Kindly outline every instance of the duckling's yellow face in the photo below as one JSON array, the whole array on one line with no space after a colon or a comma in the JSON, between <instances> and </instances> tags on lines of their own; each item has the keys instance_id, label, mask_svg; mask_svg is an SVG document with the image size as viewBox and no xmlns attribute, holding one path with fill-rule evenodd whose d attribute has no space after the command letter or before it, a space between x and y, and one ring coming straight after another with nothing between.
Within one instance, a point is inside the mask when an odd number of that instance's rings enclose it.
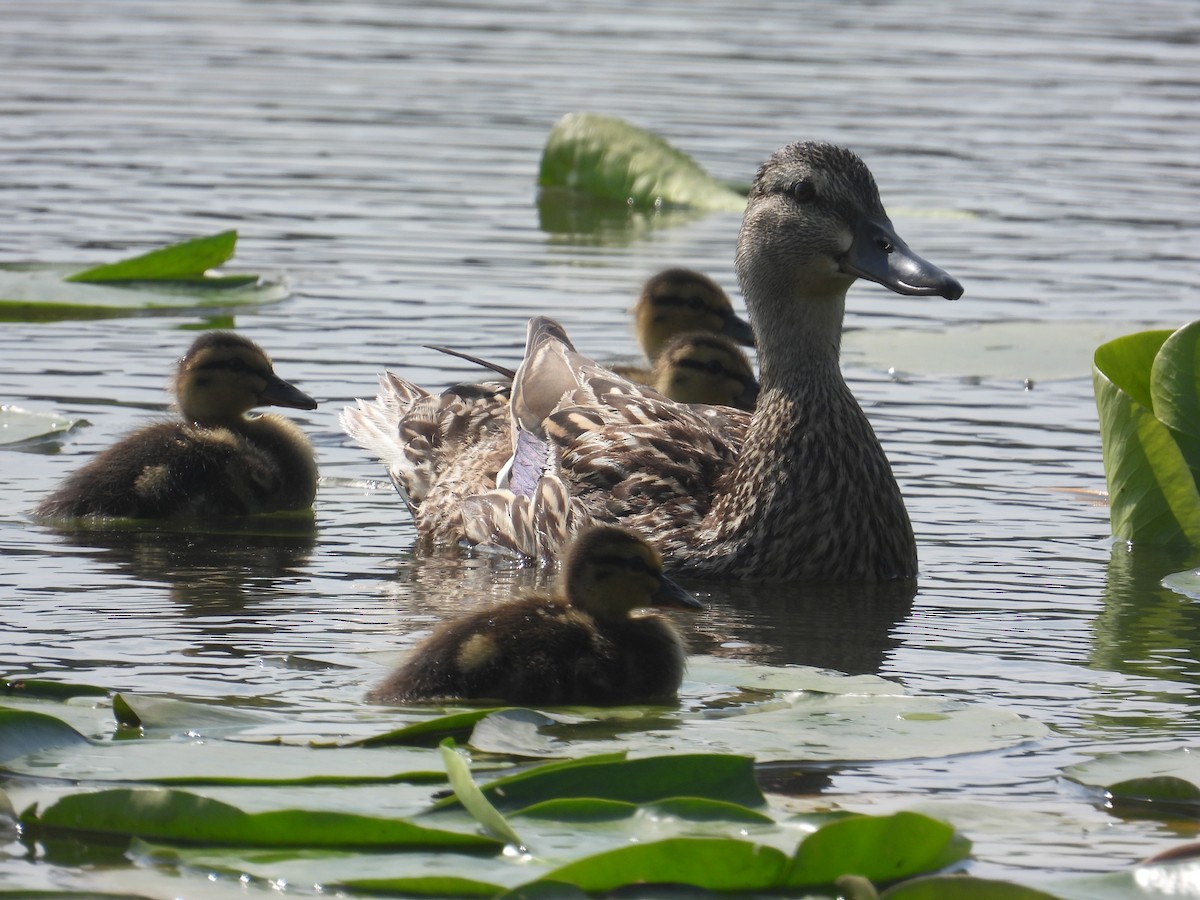
<instances>
[{"instance_id":1,"label":"duckling's yellow face","mask_svg":"<svg viewBox=\"0 0 1200 900\"><path fill-rule=\"evenodd\" d=\"M270 360L256 344L236 334L224 332L209 332L197 339L181 362L175 380L175 392L182 415L189 421L210 425L226 423L236 419L252 408L269 405L306 409L316 409L316 402L274 374Z\"/></svg>"},{"instance_id":2,"label":"duckling's yellow face","mask_svg":"<svg viewBox=\"0 0 1200 900\"><path fill-rule=\"evenodd\" d=\"M715 282L698 272L686 269L668 269L654 276L646 282L635 307L636 325L639 340L648 358L656 361L667 343L675 336L687 332L703 332L724 334L744 345L753 345L754 339L749 324L735 315L728 296Z\"/></svg>"},{"instance_id":3,"label":"duckling's yellow face","mask_svg":"<svg viewBox=\"0 0 1200 900\"><path fill-rule=\"evenodd\" d=\"M744 409L753 409L757 398L758 384L746 356L729 341L719 335L685 334L675 338L667 345L655 366L655 389L680 403L698 403L729 406Z\"/></svg>"},{"instance_id":4,"label":"duckling's yellow face","mask_svg":"<svg viewBox=\"0 0 1200 900\"><path fill-rule=\"evenodd\" d=\"M577 534L565 560L562 579L564 593L571 604L598 619L619 619L636 609L651 606L666 606L690 609L703 608L699 602L663 574L661 558L656 550L632 532L610 526L598 526Z\"/></svg>"}]
</instances>

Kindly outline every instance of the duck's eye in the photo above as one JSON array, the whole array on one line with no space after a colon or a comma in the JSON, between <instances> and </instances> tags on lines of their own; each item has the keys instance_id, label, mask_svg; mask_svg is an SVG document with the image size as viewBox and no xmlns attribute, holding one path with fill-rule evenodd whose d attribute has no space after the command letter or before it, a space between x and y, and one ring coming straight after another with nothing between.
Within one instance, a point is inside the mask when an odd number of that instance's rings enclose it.
<instances>
[{"instance_id":1,"label":"duck's eye","mask_svg":"<svg viewBox=\"0 0 1200 900\"><path fill-rule=\"evenodd\" d=\"M812 182L806 179L802 179L792 183L787 189L787 193L794 199L799 202L809 202L816 198L816 190Z\"/></svg>"},{"instance_id":2,"label":"duck's eye","mask_svg":"<svg viewBox=\"0 0 1200 900\"><path fill-rule=\"evenodd\" d=\"M235 357L226 361L225 367L231 372L240 374L249 371L249 365L243 359Z\"/></svg>"}]
</instances>

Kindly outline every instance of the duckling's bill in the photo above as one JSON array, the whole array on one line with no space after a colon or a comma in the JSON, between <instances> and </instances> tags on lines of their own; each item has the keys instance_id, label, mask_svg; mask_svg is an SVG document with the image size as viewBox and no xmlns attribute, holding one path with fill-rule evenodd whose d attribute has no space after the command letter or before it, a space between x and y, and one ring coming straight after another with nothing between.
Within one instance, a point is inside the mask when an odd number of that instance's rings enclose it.
<instances>
[{"instance_id":1,"label":"duckling's bill","mask_svg":"<svg viewBox=\"0 0 1200 900\"><path fill-rule=\"evenodd\" d=\"M731 312L726 318L720 333L731 340L743 346L752 347L756 345L754 332L751 323Z\"/></svg>"},{"instance_id":2,"label":"duckling's bill","mask_svg":"<svg viewBox=\"0 0 1200 900\"><path fill-rule=\"evenodd\" d=\"M318 405L315 400L292 385L277 376L273 374L266 377L266 387L259 393L259 405L268 405L280 407L310 410L316 409Z\"/></svg>"},{"instance_id":3,"label":"duckling's bill","mask_svg":"<svg viewBox=\"0 0 1200 900\"><path fill-rule=\"evenodd\" d=\"M667 576L663 576L659 588L652 597L652 605L660 607L691 610L701 610L705 608L704 604L677 583Z\"/></svg>"}]
</instances>

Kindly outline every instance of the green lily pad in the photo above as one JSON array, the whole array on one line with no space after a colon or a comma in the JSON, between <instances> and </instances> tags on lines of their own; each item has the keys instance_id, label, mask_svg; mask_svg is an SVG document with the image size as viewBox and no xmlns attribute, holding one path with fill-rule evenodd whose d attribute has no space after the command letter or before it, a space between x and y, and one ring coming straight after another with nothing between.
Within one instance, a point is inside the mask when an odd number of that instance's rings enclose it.
<instances>
[{"instance_id":1,"label":"green lily pad","mask_svg":"<svg viewBox=\"0 0 1200 900\"><path fill-rule=\"evenodd\" d=\"M1200 319L1172 333L1154 330L1125 336L1099 346L1094 355L1093 382L1099 416L1113 534L1128 541L1161 544L1188 543L1200 547L1200 489L1197 484L1200 460Z\"/></svg>"},{"instance_id":2,"label":"green lily pad","mask_svg":"<svg viewBox=\"0 0 1200 900\"><path fill-rule=\"evenodd\" d=\"M450 783L456 797L462 805L483 828L485 832L497 839L517 847L522 847L523 843L520 837L499 811L487 799L473 780L467 762L459 755L451 739L447 739L440 745L440 750Z\"/></svg>"},{"instance_id":3,"label":"green lily pad","mask_svg":"<svg viewBox=\"0 0 1200 900\"><path fill-rule=\"evenodd\" d=\"M1098 756L1087 762L1068 767L1063 770L1065 776L1083 785L1104 789L1114 805L1135 803L1152 807L1158 804L1175 816L1182 810L1190 810L1192 815L1200 815L1200 754L1185 748L1179 750L1117 753Z\"/></svg>"},{"instance_id":4,"label":"green lily pad","mask_svg":"<svg viewBox=\"0 0 1200 900\"><path fill-rule=\"evenodd\" d=\"M411 847L495 851L501 843L479 835L428 828L403 820L334 812L294 809L249 813L224 802L181 791L165 789L112 789L66 796L39 812L32 808L21 815L23 825L39 833L66 831L243 847L335 847L344 849L382 847Z\"/></svg>"},{"instance_id":5,"label":"green lily pad","mask_svg":"<svg viewBox=\"0 0 1200 900\"><path fill-rule=\"evenodd\" d=\"M76 747L90 744L90 740L66 723L55 717L32 711L7 708L0 708L0 761L5 761L43 750L64 747Z\"/></svg>"},{"instance_id":6,"label":"green lily pad","mask_svg":"<svg viewBox=\"0 0 1200 900\"><path fill-rule=\"evenodd\" d=\"M1061 900L1057 896L1035 888L992 879L983 879L959 874L955 875L936 875L908 880L885 890L880 896L880 900Z\"/></svg>"},{"instance_id":7,"label":"green lily pad","mask_svg":"<svg viewBox=\"0 0 1200 900\"><path fill-rule=\"evenodd\" d=\"M70 432L78 427L89 424L85 420L68 418L51 414L32 412L15 405L0 404L0 445L12 449L16 449L60 442Z\"/></svg>"},{"instance_id":8,"label":"green lily pad","mask_svg":"<svg viewBox=\"0 0 1200 900\"><path fill-rule=\"evenodd\" d=\"M160 310L198 310L214 308L231 308L277 302L291 293L281 281L264 279L252 274L214 275L208 271L231 258L238 237L233 230L182 242L112 264L79 271L77 266L22 264L0 266L0 321L54 321L79 318L101 318L134 315Z\"/></svg>"},{"instance_id":9,"label":"green lily pad","mask_svg":"<svg viewBox=\"0 0 1200 900\"><path fill-rule=\"evenodd\" d=\"M571 113L559 120L549 133L542 156L537 184L543 187L563 188L637 209L653 209L664 206L685 207L716 211L741 211L745 206L745 196L710 175L693 159L657 135L616 118L586 113Z\"/></svg>"}]
</instances>

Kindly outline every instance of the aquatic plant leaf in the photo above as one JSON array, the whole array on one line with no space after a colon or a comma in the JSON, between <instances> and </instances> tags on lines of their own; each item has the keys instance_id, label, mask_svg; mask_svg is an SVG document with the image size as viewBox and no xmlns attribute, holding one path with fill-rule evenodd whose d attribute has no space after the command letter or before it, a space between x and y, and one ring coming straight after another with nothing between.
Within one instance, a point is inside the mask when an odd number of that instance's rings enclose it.
<instances>
[{"instance_id":1,"label":"aquatic plant leaf","mask_svg":"<svg viewBox=\"0 0 1200 900\"><path fill-rule=\"evenodd\" d=\"M75 684L44 679L16 677L0 679L0 690L11 696L26 698L39 698L55 700L63 700L75 697L99 697L106 696L110 693L108 689L91 685Z\"/></svg>"},{"instance_id":2,"label":"aquatic plant leaf","mask_svg":"<svg viewBox=\"0 0 1200 900\"><path fill-rule=\"evenodd\" d=\"M450 784L458 800L487 833L517 847L525 847L521 838L500 813L487 799L473 780L467 763L455 747L452 739L447 739L440 744L440 750Z\"/></svg>"},{"instance_id":3,"label":"aquatic plant leaf","mask_svg":"<svg viewBox=\"0 0 1200 900\"><path fill-rule=\"evenodd\" d=\"M1035 888L1006 881L983 879L965 875L935 875L926 877L911 879L893 886L882 892L879 900L1058 900L1057 896Z\"/></svg>"},{"instance_id":4,"label":"aquatic plant leaf","mask_svg":"<svg viewBox=\"0 0 1200 900\"><path fill-rule=\"evenodd\" d=\"M413 847L495 851L501 843L485 836L423 827L403 819L391 819L328 811L295 809L248 813L224 802L181 791L166 789L111 789L62 797L40 813L31 809L22 815L23 825L38 831L68 831L147 838L153 840L249 847L294 847L387 848Z\"/></svg>"},{"instance_id":5,"label":"aquatic plant leaf","mask_svg":"<svg viewBox=\"0 0 1200 900\"><path fill-rule=\"evenodd\" d=\"M23 445L31 445L59 442L69 432L82 425L88 424L85 420L68 418L51 414L32 412L12 404L0 404L0 445L12 449L18 449Z\"/></svg>"},{"instance_id":6,"label":"aquatic plant leaf","mask_svg":"<svg viewBox=\"0 0 1200 900\"><path fill-rule=\"evenodd\" d=\"M741 891L766 890L779 885L788 865L787 855L776 848L740 840L715 838L673 838L665 840L626 846L596 854L552 870L543 880L570 883L591 894L611 891L624 885L640 883L681 884L717 891Z\"/></svg>"},{"instance_id":7,"label":"aquatic plant leaf","mask_svg":"<svg viewBox=\"0 0 1200 900\"><path fill-rule=\"evenodd\" d=\"M0 708L0 761L6 761L32 753L55 748L79 745L91 745L89 739L66 723L55 717L37 712L8 708Z\"/></svg>"},{"instance_id":8,"label":"aquatic plant leaf","mask_svg":"<svg viewBox=\"0 0 1200 900\"><path fill-rule=\"evenodd\" d=\"M177 729L195 731L201 726L219 726L241 728L248 724L273 721L276 717L264 712L256 712L208 703L199 703L160 696L119 693L113 696L114 716L120 724L132 727Z\"/></svg>"},{"instance_id":9,"label":"aquatic plant leaf","mask_svg":"<svg viewBox=\"0 0 1200 900\"><path fill-rule=\"evenodd\" d=\"M1103 789L1114 806L1137 804L1142 808L1160 806L1164 815L1200 815L1200 755L1185 748L1179 750L1135 752L1100 755L1089 761L1066 767L1062 772L1067 778L1090 787Z\"/></svg>"},{"instance_id":10,"label":"aquatic plant leaf","mask_svg":"<svg viewBox=\"0 0 1200 900\"><path fill-rule=\"evenodd\" d=\"M1173 332L1149 331L1128 335L1101 345L1094 354L1093 383L1098 408L1113 535L1129 541L1159 544L1185 543L1200 546L1200 489L1196 486L1200 465L1200 405L1196 359L1200 351L1200 320Z\"/></svg>"},{"instance_id":11,"label":"aquatic plant leaf","mask_svg":"<svg viewBox=\"0 0 1200 900\"><path fill-rule=\"evenodd\" d=\"M1123 872L1056 880L1045 885L1057 900L1136 900L1140 898L1187 898L1196 896L1195 886L1200 883L1200 860L1187 859L1182 861L1148 861Z\"/></svg>"},{"instance_id":12,"label":"aquatic plant leaf","mask_svg":"<svg viewBox=\"0 0 1200 900\"><path fill-rule=\"evenodd\" d=\"M636 804L622 801L585 797L583 798L564 798L545 800L514 812L509 817L535 818L558 822L605 822L628 818L636 813L640 807Z\"/></svg>"},{"instance_id":13,"label":"aquatic plant leaf","mask_svg":"<svg viewBox=\"0 0 1200 900\"><path fill-rule=\"evenodd\" d=\"M1200 570L1189 570L1173 573L1163 578L1162 582L1163 586L1196 600L1200 600Z\"/></svg>"},{"instance_id":14,"label":"aquatic plant leaf","mask_svg":"<svg viewBox=\"0 0 1200 900\"><path fill-rule=\"evenodd\" d=\"M626 759L620 754L606 754L550 763L490 781L480 789L496 807L505 810L522 809L545 800L572 797L586 797L638 803L648 803L674 797L691 796L722 800L744 806L761 806L766 802L754 778L752 757L727 754L687 754ZM438 808L448 805L453 801L442 801Z\"/></svg>"},{"instance_id":15,"label":"aquatic plant leaf","mask_svg":"<svg viewBox=\"0 0 1200 900\"><path fill-rule=\"evenodd\" d=\"M228 230L215 234L183 241L114 263L87 268L64 279L69 282L98 283L106 282L193 279L203 278L208 270L227 262L234 254L237 238L236 230Z\"/></svg>"},{"instance_id":16,"label":"aquatic plant leaf","mask_svg":"<svg viewBox=\"0 0 1200 900\"><path fill-rule=\"evenodd\" d=\"M551 130L543 150L537 184L543 187L559 187L640 209L651 209L664 205L719 211L741 211L745 206L745 197L711 176L693 159L657 135L617 118L585 113L571 113L559 120Z\"/></svg>"},{"instance_id":17,"label":"aquatic plant leaf","mask_svg":"<svg viewBox=\"0 0 1200 900\"><path fill-rule=\"evenodd\" d=\"M850 816L825 825L801 841L783 883L792 888L830 884L843 874L855 874L876 882L890 882L939 870L970 855L971 843L949 824L918 813L901 812L887 816Z\"/></svg>"},{"instance_id":18,"label":"aquatic plant leaf","mask_svg":"<svg viewBox=\"0 0 1200 900\"><path fill-rule=\"evenodd\" d=\"M341 746L352 746L369 747L396 745L425 746L431 747L439 745L447 737L463 741L467 738L478 721L491 713L495 709L481 709L454 713L405 725L399 729L346 742Z\"/></svg>"}]
</instances>

